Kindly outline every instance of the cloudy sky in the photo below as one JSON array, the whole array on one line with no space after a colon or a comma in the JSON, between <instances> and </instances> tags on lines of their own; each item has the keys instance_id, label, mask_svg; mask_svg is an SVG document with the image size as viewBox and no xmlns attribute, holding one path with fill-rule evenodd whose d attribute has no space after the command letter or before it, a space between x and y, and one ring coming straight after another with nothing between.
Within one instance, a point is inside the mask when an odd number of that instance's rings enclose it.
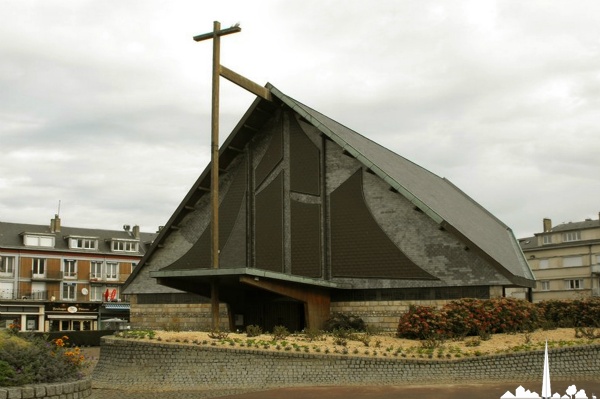
<instances>
[{"instance_id":1,"label":"cloudy sky","mask_svg":"<svg viewBox=\"0 0 600 399\"><path fill-rule=\"evenodd\" d=\"M193 41L192 36L211 31L216 19L225 28L239 22L243 32L223 37L220 63L262 85L270 82L288 95L312 107L437 174L446 177L512 228L518 238L540 231L545 216L557 223L598 218L600 191L600 2L596 0L408 1L305 0L301 1L83 0L0 0L0 221L46 224L59 209L63 225L119 229L124 224L137 224L150 233L164 225L210 159L211 43ZM227 136L253 100L253 96L223 79L221 86L221 141Z\"/></svg>"}]
</instances>

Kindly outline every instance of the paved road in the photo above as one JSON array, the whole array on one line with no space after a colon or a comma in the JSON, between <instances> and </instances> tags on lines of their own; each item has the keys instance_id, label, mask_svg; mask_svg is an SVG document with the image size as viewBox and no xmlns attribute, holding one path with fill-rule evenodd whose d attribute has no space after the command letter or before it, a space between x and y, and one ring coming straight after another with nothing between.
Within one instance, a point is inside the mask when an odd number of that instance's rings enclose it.
<instances>
[{"instance_id":1,"label":"paved road","mask_svg":"<svg viewBox=\"0 0 600 399\"><path fill-rule=\"evenodd\" d=\"M498 399L507 391L514 393L518 385L514 383L488 383L484 384L439 385L429 386L364 386L283 388L264 391L242 392L233 390L228 392L220 391L202 391L137 392L131 391L102 390L94 389L90 399L202 399L210 398L231 399L359 399L390 399L404 398L435 399L443 397L445 399ZM567 387L572 384L576 385L578 389L585 389L587 396L591 399L593 393L600 398L600 381L581 381L569 382L559 381L551 383L553 392L558 392L561 396L565 394ZM542 385L529 382L522 385L526 388L539 393Z\"/></svg>"}]
</instances>

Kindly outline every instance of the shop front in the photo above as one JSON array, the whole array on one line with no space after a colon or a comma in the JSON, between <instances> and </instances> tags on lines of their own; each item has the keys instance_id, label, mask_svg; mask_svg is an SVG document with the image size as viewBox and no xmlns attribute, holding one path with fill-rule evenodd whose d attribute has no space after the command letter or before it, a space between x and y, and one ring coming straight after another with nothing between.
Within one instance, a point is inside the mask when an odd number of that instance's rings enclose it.
<instances>
[{"instance_id":1,"label":"shop front","mask_svg":"<svg viewBox=\"0 0 600 399\"><path fill-rule=\"evenodd\" d=\"M21 303L12 301L14 302L0 304L0 328L9 328L21 331L28 331L32 332L37 331L43 331L44 311L44 306L29 302L25 302Z\"/></svg>"},{"instance_id":2,"label":"shop front","mask_svg":"<svg viewBox=\"0 0 600 399\"><path fill-rule=\"evenodd\" d=\"M45 331L51 332L54 331L89 331L98 329L98 314L100 304L96 303L51 303L46 305L45 318Z\"/></svg>"}]
</instances>

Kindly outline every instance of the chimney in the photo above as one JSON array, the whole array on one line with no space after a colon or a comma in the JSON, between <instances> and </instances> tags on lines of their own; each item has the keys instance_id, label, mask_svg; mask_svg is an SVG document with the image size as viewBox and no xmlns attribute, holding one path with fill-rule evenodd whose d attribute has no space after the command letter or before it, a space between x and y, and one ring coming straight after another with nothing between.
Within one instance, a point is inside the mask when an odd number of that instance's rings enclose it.
<instances>
[{"instance_id":1,"label":"chimney","mask_svg":"<svg viewBox=\"0 0 600 399\"><path fill-rule=\"evenodd\" d=\"M547 218L544 218L543 221L543 232L550 232L552 229L552 223L551 219Z\"/></svg>"},{"instance_id":2,"label":"chimney","mask_svg":"<svg viewBox=\"0 0 600 399\"><path fill-rule=\"evenodd\" d=\"M141 238L140 237L140 227L138 225L134 225L133 228L133 237L137 239Z\"/></svg>"},{"instance_id":3,"label":"chimney","mask_svg":"<svg viewBox=\"0 0 600 399\"><path fill-rule=\"evenodd\" d=\"M50 229L52 233L60 232L61 230L61 221L57 213L55 216L50 222Z\"/></svg>"}]
</instances>

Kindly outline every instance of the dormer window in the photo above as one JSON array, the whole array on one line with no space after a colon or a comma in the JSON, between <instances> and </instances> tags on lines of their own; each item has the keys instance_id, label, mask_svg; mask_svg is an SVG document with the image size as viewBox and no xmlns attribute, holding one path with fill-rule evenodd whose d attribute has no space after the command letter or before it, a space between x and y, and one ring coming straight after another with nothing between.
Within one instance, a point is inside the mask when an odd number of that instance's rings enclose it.
<instances>
[{"instance_id":1,"label":"dormer window","mask_svg":"<svg viewBox=\"0 0 600 399\"><path fill-rule=\"evenodd\" d=\"M48 247L53 248L55 244L55 239L54 235L50 234L22 233L24 246L41 247Z\"/></svg>"},{"instance_id":2,"label":"dormer window","mask_svg":"<svg viewBox=\"0 0 600 399\"><path fill-rule=\"evenodd\" d=\"M563 234L563 242L568 242L577 241L581 240L581 232L579 231L573 231L571 232L567 232Z\"/></svg>"},{"instance_id":3,"label":"dormer window","mask_svg":"<svg viewBox=\"0 0 600 399\"><path fill-rule=\"evenodd\" d=\"M139 242L137 241L131 240L113 239L111 242L111 247L112 251L119 252L138 252L139 250Z\"/></svg>"},{"instance_id":4,"label":"dormer window","mask_svg":"<svg viewBox=\"0 0 600 399\"><path fill-rule=\"evenodd\" d=\"M95 237L71 236L69 236L68 239L70 249L77 249L94 250L98 250L98 239Z\"/></svg>"},{"instance_id":5,"label":"dormer window","mask_svg":"<svg viewBox=\"0 0 600 399\"><path fill-rule=\"evenodd\" d=\"M543 238L543 245L547 245L552 243L552 236L550 235L544 235Z\"/></svg>"}]
</instances>

